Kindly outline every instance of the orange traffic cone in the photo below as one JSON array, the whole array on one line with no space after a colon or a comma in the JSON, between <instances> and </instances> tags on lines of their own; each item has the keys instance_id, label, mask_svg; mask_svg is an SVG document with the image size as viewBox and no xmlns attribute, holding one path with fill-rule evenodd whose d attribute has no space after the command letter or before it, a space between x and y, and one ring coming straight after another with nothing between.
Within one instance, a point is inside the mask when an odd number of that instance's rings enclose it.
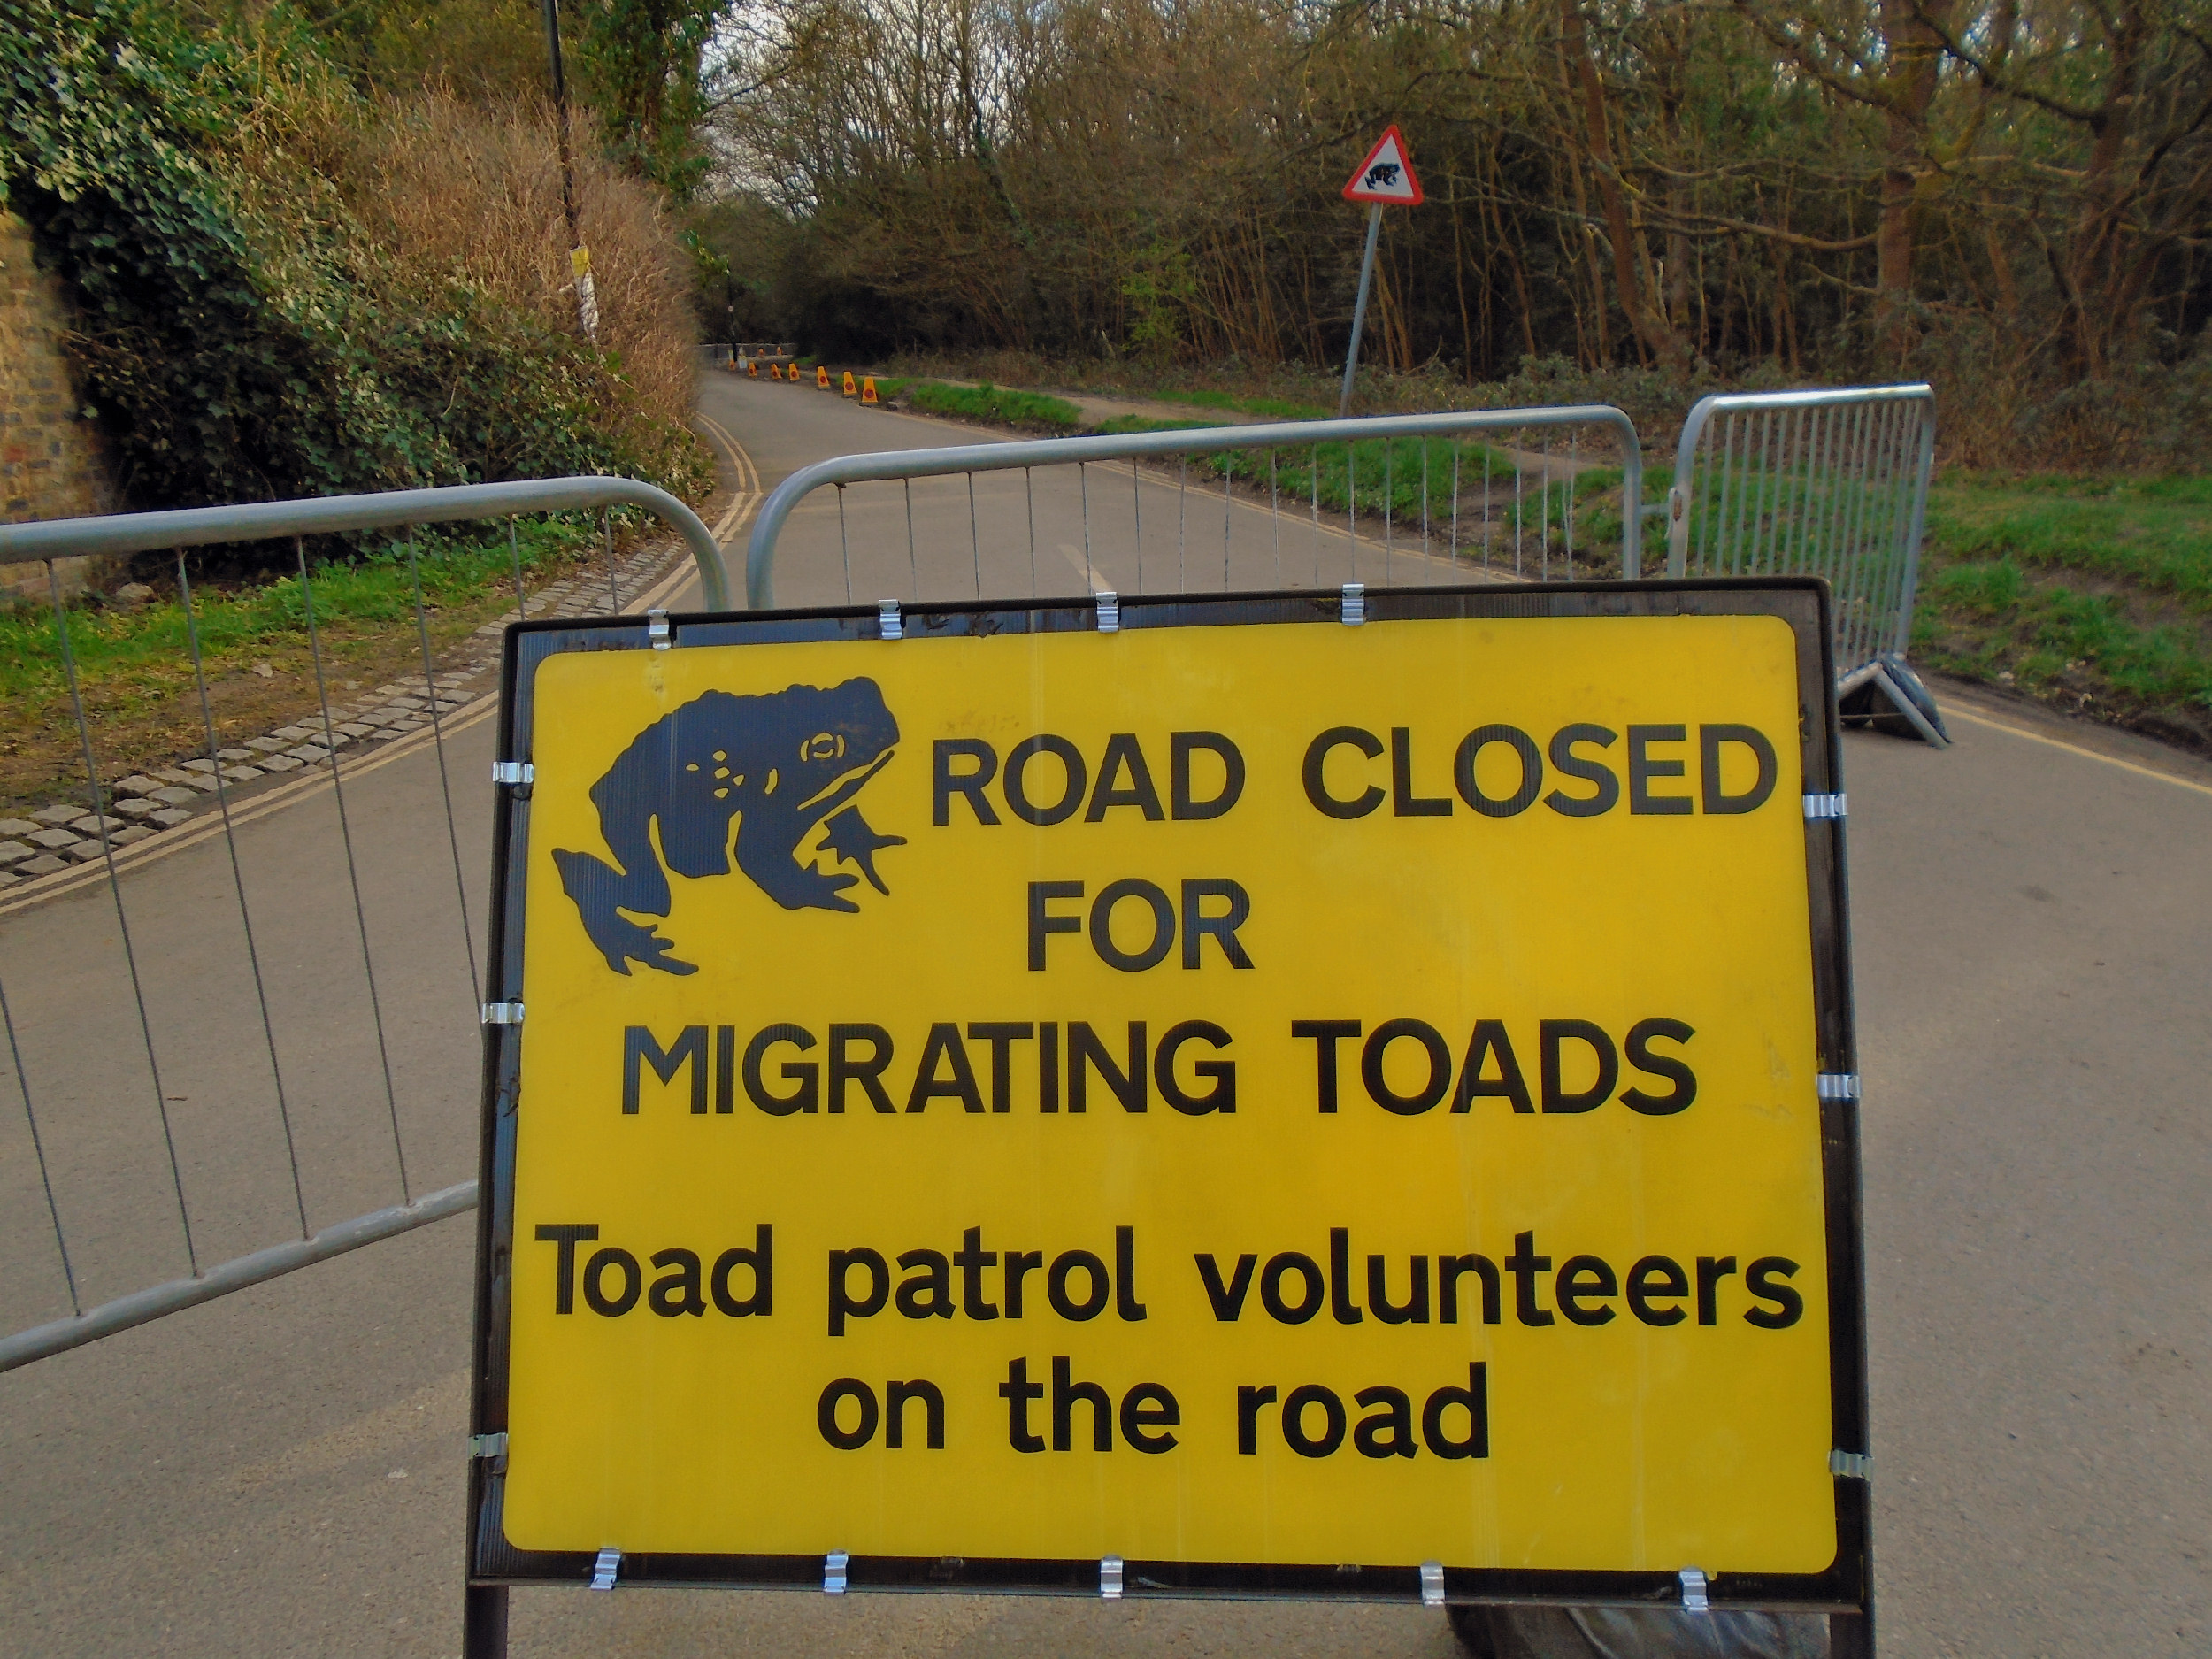
<instances>
[{"instance_id":1,"label":"orange traffic cone","mask_svg":"<svg viewBox=\"0 0 2212 1659\"><path fill-rule=\"evenodd\" d=\"M826 365L818 364L816 382L817 389L829 389L831 386L831 380Z\"/></svg>"},{"instance_id":2,"label":"orange traffic cone","mask_svg":"<svg viewBox=\"0 0 2212 1659\"><path fill-rule=\"evenodd\" d=\"M851 398L856 395L857 388L855 377L850 371L845 371L842 375L841 387L841 396Z\"/></svg>"},{"instance_id":3,"label":"orange traffic cone","mask_svg":"<svg viewBox=\"0 0 2212 1659\"><path fill-rule=\"evenodd\" d=\"M863 407L878 407L879 403L876 382L872 376L863 379L859 401Z\"/></svg>"},{"instance_id":4,"label":"orange traffic cone","mask_svg":"<svg viewBox=\"0 0 2212 1659\"><path fill-rule=\"evenodd\" d=\"M757 380L758 376L758 365L757 360L749 360L745 367L749 377Z\"/></svg>"}]
</instances>

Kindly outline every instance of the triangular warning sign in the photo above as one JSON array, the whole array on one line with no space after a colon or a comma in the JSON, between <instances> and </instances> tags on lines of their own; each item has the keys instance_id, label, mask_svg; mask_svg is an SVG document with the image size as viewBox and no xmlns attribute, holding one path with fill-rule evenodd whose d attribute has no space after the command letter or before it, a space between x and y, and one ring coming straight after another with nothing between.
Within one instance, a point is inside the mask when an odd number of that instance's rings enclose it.
<instances>
[{"instance_id":1,"label":"triangular warning sign","mask_svg":"<svg viewBox=\"0 0 2212 1659\"><path fill-rule=\"evenodd\" d=\"M1420 204L1425 197L1405 152L1403 142L1396 126L1391 126L1344 187L1342 196L1349 201L1404 205Z\"/></svg>"}]
</instances>

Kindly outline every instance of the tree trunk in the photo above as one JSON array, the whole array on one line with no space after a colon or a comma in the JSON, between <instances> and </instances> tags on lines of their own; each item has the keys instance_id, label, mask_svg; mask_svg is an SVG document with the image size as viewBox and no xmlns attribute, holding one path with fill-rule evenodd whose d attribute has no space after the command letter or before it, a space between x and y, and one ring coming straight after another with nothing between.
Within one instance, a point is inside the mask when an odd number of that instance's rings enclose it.
<instances>
[{"instance_id":1,"label":"tree trunk","mask_svg":"<svg viewBox=\"0 0 2212 1659\"><path fill-rule=\"evenodd\" d=\"M1668 320L1647 303L1637 261L1625 195L1612 149L1603 88L1597 65L1589 50L1579 0L1561 0L1563 48L1579 81L1586 140L1611 244L1615 278L1622 307L1641 343L1678 378L1686 377L1689 363L1682 342Z\"/></svg>"},{"instance_id":2,"label":"tree trunk","mask_svg":"<svg viewBox=\"0 0 2212 1659\"><path fill-rule=\"evenodd\" d=\"M1940 39L1924 19L1944 19L1950 0L1882 0L1879 10L1880 27L1890 69L1885 113L1885 165L1880 189L1881 216L1877 233L1876 335L1884 355L1901 360L1915 342L1910 311L1913 294L1918 183L1922 163L1922 137L1927 112L1936 89L1940 59Z\"/></svg>"},{"instance_id":3,"label":"tree trunk","mask_svg":"<svg viewBox=\"0 0 2212 1659\"><path fill-rule=\"evenodd\" d=\"M1681 111L1687 96L1687 14L1684 12L1662 26L1658 35L1664 47L1659 58L1662 128L1670 165L1678 173L1687 170L1681 141ZM1689 188L1682 178L1675 177L1667 185L1667 212L1675 227L1667 234L1662 298L1669 323L1678 332L1688 326L1692 246L1687 232L1680 228L1689 210ZM1702 350L1701 340L1691 352L1694 357Z\"/></svg>"},{"instance_id":4,"label":"tree trunk","mask_svg":"<svg viewBox=\"0 0 2212 1659\"><path fill-rule=\"evenodd\" d=\"M2112 67L2100 107L2091 122L2092 148L2083 185L2081 205L2065 265L2066 307L2062 325L2075 370L2085 377L2098 374L2107 366L2109 342L2126 330L2132 319L2119 312L2134 309L2122 288L2120 250L2124 206L2118 172L2129 135L2148 27L2139 4L2128 4L2107 24Z\"/></svg>"}]
</instances>

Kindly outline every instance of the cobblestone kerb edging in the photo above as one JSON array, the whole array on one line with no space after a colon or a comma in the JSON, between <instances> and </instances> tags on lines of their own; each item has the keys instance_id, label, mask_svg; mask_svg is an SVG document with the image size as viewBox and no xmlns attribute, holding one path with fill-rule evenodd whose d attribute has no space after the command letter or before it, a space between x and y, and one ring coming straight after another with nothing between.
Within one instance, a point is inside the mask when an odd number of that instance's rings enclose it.
<instances>
[{"instance_id":1,"label":"cobblestone kerb edging","mask_svg":"<svg viewBox=\"0 0 2212 1659\"><path fill-rule=\"evenodd\" d=\"M680 538L655 536L640 545L610 573L604 565L549 585L449 650L427 677L411 676L330 703L327 730L319 710L298 722L167 768L102 782L104 813L88 810L90 791L83 787L25 817L0 818L0 892L103 861L105 848L120 851L186 827L219 810L218 786L234 806L245 803L277 780L337 765L340 751L368 751L432 726L433 719L459 710L494 687L504 627L518 619L600 616L626 608L689 560Z\"/></svg>"}]
</instances>

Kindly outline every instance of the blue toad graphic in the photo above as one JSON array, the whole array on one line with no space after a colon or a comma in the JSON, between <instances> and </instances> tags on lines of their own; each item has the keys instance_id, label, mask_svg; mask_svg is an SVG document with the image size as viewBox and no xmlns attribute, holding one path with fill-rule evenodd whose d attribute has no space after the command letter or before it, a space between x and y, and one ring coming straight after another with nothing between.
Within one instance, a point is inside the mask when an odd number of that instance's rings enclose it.
<instances>
[{"instance_id":1,"label":"blue toad graphic","mask_svg":"<svg viewBox=\"0 0 2212 1659\"><path fill-rule=\"evenodd\" d=\"M728 874L731 868L731 820L736 818L735 866L781 907L854 912L860 908L842 894L859 876L826 874L798 860L798 849L818 825L825 826L825 849L857 868L879 893L889 894L874 864L876 852L905 841L877 833L849 803L892 757L900 731L874 680L856 678L828 690L800 685L762 696L708 691L654 723L636 737L589 792L613 865L587 851L553 850L565 891L576 905L589 937L614 971L627 976L631 961L680 976L697 968L672 956L673 942L623 914L665 918L672 906L668 872L693 879Z\"/></svg>"}]
</instances>

